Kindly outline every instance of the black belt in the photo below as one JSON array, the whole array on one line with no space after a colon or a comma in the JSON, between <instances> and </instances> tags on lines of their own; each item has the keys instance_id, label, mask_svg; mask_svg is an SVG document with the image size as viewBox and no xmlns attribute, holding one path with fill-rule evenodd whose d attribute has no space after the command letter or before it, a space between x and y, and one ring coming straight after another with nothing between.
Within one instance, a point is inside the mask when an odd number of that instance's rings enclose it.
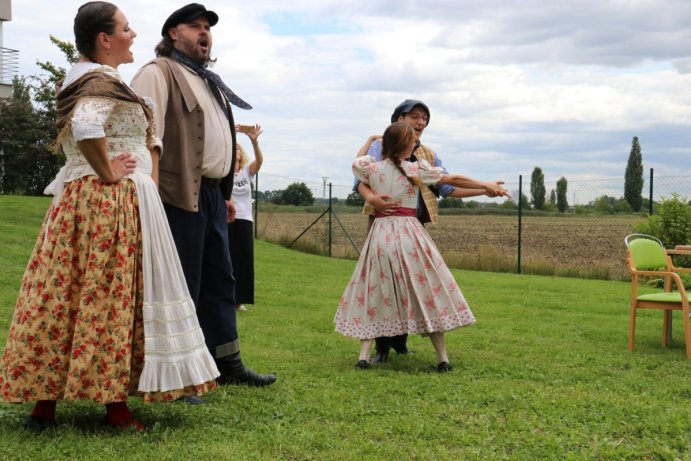
<instances>
[{"instance_id":1,"label":"black belt","mask_svg":"<svg viewBox=\"0 0 691 461\"><path fill-rule=\"evenodd\" d=\"M204 185L212 187L217 187L221 185L222 179L223 178L210 178L203 176L201 178L201 183Z\"/></svg>"}]
</instances>

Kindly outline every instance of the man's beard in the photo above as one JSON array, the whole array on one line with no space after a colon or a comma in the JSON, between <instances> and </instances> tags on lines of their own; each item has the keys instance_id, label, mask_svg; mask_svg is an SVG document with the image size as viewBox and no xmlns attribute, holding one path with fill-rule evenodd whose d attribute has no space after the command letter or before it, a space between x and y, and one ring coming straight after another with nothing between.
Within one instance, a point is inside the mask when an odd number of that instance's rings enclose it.
<instances>
[{"instance_id":1,"label":"man's beard","mask_svg":"<svg viewBox=\"0 0 691 461\"><path fill-rule=\"evenodd\" d=\"M201 64L207 63L210 59L210 54L211 48L209 45L207 53L202 52L198 47L198 42L193 42L185 39L179 38L176 43L176 48L181 52L186 55L191 59Z\"/></svg>"}]
</instances>

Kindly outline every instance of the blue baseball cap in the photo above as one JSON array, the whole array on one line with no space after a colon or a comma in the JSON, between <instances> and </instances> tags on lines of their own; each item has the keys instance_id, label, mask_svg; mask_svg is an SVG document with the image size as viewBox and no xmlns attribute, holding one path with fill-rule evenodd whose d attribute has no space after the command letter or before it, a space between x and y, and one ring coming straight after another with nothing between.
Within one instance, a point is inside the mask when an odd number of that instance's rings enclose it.
<instances>
[{"instance_id":1,"label":"blue baseball cap","mask_svg":"<svg viewBox=\"0 0 691 461\"><path fill-rule=\"evenodd\" d=\"M418 106L422 108L426 112L427 116L427 121L426 126L428 125L431 117L429 108L426 104L421 101L417 100L410 99L406 99L396 107L391 117L391 124L397 121L399 117L408 113L415 107Z\"/></svg>"}]
</instances>

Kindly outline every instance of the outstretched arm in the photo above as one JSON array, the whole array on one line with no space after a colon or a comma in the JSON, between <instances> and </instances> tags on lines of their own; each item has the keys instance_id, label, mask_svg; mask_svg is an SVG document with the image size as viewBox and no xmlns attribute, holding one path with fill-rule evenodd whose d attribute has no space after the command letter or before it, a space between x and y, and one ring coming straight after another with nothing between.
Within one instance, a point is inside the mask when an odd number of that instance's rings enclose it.
<instances>
[{"instance_id":1,"label":"outstretched arm","mask_svg":"<svg viewBox=\"0 0 691 461\"><path fill-rule=\"evenodd\" d=\"M507 190L502 187L503 181L489 182L479 181L463 175L453 174L443 174L438 184L448 184L457 188L477 190L480 189L484 191L484 195L487 195L491 197L496 197L500 196L511 197Z\"/></svg>"},{"instance_id":2,"label":"outstretched arm","mask_svg":"<svg viewBox=\"0 0 691 461\"><path fill-rule=\"evenodd\" d=\"M455 187L452 192L447 196L455 198L465 198L481 196L495 197L496 195L489 194L486 189L470 189ZM501 186L505 183L502 181L496 181L495 184Z\"/></svg>"}]
</instances>

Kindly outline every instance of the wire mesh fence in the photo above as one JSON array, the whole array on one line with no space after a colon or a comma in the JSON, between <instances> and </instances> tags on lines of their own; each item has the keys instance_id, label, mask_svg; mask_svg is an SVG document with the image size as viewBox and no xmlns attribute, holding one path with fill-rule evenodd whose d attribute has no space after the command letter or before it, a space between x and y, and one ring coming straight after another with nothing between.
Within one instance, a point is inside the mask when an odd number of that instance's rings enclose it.
<instances>
[{"instance_id":1,"label":"wire mesh fence","mask_svg":"<svg viewBox=\"0 0 691 461\"><path fill-rule=\"evenodd\" d=\"M504 185L512 192L513 204L497 199L466 200L465 208L441 208L438 224L425 226L450 266L455 268L609 279L626 279L624 236L634 232L635 225L646 221L655 204L676 194L686 202L691 198L691 176L654 177L652 169L644 182L641 210L633 211L624 198L624 179L615 178L567 182L567 207L560 213L554 201L557 183L545 181L546 197L545 210L534 210L524 205L520 211L516 205L521 191L525 197L530 197L530 184L521 178L516 182ZM257 238L313 253L343 258L356 258L366 238L367 219L361 212L361 198L353 190L353 184L331 184L326 181L308 181L263 173L255 178L256 203L255 214ZM290 205L280 204L283 191L296 184L301 184L300 189L312 196L303 202Z\"/></svg>"}]
</instances>

